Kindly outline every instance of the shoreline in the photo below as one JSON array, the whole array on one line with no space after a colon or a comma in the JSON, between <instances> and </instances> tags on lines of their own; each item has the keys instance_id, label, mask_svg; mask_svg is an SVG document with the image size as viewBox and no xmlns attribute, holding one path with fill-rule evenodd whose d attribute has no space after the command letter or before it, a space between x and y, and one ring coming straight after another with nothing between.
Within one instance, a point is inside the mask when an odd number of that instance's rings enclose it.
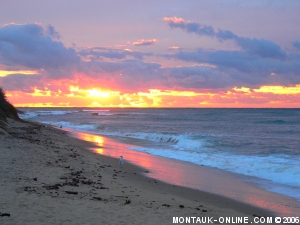
<instances>
[{"instance_id":1,"label":"shoreline","mask_svg":"<svg viewBox=\"0 0 300 225\"><path fill-rule=\"evenodd\" d=\"M0 135L1 144L0 149L1 158L0 201L0 212L11 215L0 217L1 224L94 224L172 224L172 217L211 217L215 218L226 217L248 217L250 222L257 216L271 216L271 213L259 208L217 195L180 186L169 184L147 176L152 173L145 172L145 167L141 167L127 163L121 169L117 158L100 155L88 149L96 147L91 143L70 137L65 131L33 122L20 122L9 120L9 124L4 135Z\"/></svg>"},{"instance_id":2,"label":"shoreline","mask_svg":"<svg viewBox=\"0 0 300 225\"><path fill-rule=\"evenodd\" d=\"M117 158L121 155L126 155L128 162L152 172L142 174L152 179L156 179L171 185L181 186L181 187L214 195L243 204L249 205L261 209L266 213L284 217L285 216L297 216L300 203L297 199L287 196L269 191L259 187L248 181L245 180L246 176L240 175L214 168L196 165L189 162L179 161L174 159L157 156L129 149L137 146L135 145L120 142L108 137L71 130L70 132L71 136L94 143L96 146L92 150L102 155ZM109 148L110 151L105 151L104 148ZM111 146L115 147L112 150Z\"/></svg>"},{"instance_id":3,"label":"shoreline","mask_svg":"<svg viewBox=\"0 0 300 225\"><path fill-rule=\"evenodd\" d=\"M130 170L138 171L135 177L137 177L140 182L151 182L158 183L158 182L162 185L169 186L166 188L171 188L170 191L174 194L178 195L182 195L191 200L193 200L196 195L201 196L201 200L209 204L219 204L220 207L230 207L242 213L247 213L251 210L254 210L255 214L261 212L260 214L268 216L273 216L273 213L258 207L223 196L222 195L201 190L170 182L164 181L165 180L156 176L157 175L153 170L153 168L145 167L131 161L130 162L125 157L126 163L126 167L130 168ZM99 146L94 146L94 142L86 141L93 146L87 148L87 150L95 152L101 156L106 158L106 160L114 164L118 164L119 160L117 156L120 152L109 155L103 154L102 149L104 147L100 147L102 153L99 153ZM69 131L68 135L72 137L76 137L78 132L73 131ZM176 160L169 159L164 158L151 155L151 157L160 158L164 161L174 161ZM184 191L181 190L177 191L172 188L177 187L179 189L184 189ZM143 157L146 153L134 152L139 154ZM206 169L210 170L210 168L205 167L201 169L207 170ZM184 195L189 192L193 192L192 196L191 194ZM114 142L114 146L118 145L118 142ZM128 153L128 149L123 152ZM84 135L92 135L86 133ZM80 138L77 139L87 141ZM100 135L94 135L98 137ZM127 146L122 146L124 144L120 145L123 147ZM177 164L179 162L176 159ZM186 162L180 162L184 164ZM137 178L130 178L135 179ZM243 208L246 207L246 209Z\"/></svg>"}]
</instances>

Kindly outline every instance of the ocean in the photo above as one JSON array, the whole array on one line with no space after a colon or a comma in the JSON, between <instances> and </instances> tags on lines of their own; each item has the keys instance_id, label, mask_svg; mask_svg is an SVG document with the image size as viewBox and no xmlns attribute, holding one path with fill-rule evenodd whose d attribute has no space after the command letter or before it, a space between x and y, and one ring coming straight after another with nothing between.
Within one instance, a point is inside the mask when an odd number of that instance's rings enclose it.
<instances>
[{"instance_id":1,"label":"ocean","mask_svg":"<svg viewBox=\"0 0 300 225\"><path fill-rule=\"evenodd\" d=\"M77 131L105 136L121 142L129 142L134 144L129 148L132 150L200 165L215 168L237 174L242 175L245 180L251 180L259 187L269 191L292 197L300 201L300 109L201 109L187 108L183 109L165 108L79 108L20 108L24 113L19 116L24 119L41 122Z\"/></svg>"}]
</instances>

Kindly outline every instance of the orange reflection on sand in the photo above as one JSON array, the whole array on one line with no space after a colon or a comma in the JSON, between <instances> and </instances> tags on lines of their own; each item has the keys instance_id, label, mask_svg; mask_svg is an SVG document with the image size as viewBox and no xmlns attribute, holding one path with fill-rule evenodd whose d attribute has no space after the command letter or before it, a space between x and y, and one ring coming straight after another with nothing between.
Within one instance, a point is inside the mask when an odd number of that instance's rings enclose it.
<instances>
[{"instance_id":1,"label":"orange reflection on sand","mask_svg":"<svg viewBox=\"0 0 300 225\"><path fill-rule=\"evenodd\" d=\"M148 176L178 185L184 185L189 177L184 172L181 167L177 167L172 160L155 156L142 152L131 150L128 148L135 146L133 145L127 144L116 141L106 137L90 134L77 132L76 135L77 137L86 141L92 142L97 144L101 148L92 148L93 151L100 154L112 157L119 159L120 155L124 157L125 163L128 162L136 165L150 172Z\"/></svg>"},{"instance_id":2,"label":"orange reflection on sand","mask_svg":"<svg viewBox=\"0 0 300 225\"><path fill-rule=\"evenodd\" d=\"M84 133L80 133L79 136L80 139L90 142L95 143L98 147L99 145L99 148L95 148L92 150L96 153L100 154L104 154L104 148L103 150L104 142L105 142L103 137L96 135L92 135Z\"/></svg>"},{"instance_id":3,"label":"orange reflection on sand","mask_svg":"<svg viewBox=\"0 0 300 225\"><path fill-rule=\"evenodd\" d=\"M94 143L98 146L103 147L104 145L104 138L100 136L96 135L93 135L85 133L78 133L78 137L83 140Z\"/></svg>"},{"instance_id":4,"label":"orange reflection on sand","mask_svg":"<svg viewBox=\"0 0 300 225\"><path fill-rule=\"evenodd\" d=\"M219 170L203 166L199 166L189 163L156 156L142 152L131 150L130 148L138 146L131 144L136 141L127 139L125 143L119 142L113 139L107 137L77 132L79 133L73 133L76 137L94 143L98 146L92 149L94 152L111 157L115 158L118 163L120 155L124 157L125 163L131 163L141 167L144 171L146 170L150 172L144 174L154 179L158 179L171 184L188 187L212 193L223 196L253 205L257 207L264 208L283 216L293 215L298 208L299 203L294 199L269 192L254 186L251 183L245 182L236 175ZM293 209L290 205L295 206Z\"/></svg>"},{"instance_id":5,"label":"orange reflection on sand","mask_svg":"<svg viewBox=\"0 0 300 225\"><path fill-rule=\"evenodd\" d=\"M98 148L94 150L96 153L100 154L104 154L104 150L102 148Z\"/></svg>"},{"instance_id":6,"label":"orange reflection on sand","mask_svg":"<svg viewBox=\"0 0 300 225\"><path fill-rule=\"evenodd\" d=\"M282 207L281 204L277 204L273 203L278 201L275 200L279 197L279 195L272 193L267 193L270 195L274 195L273 198L268 199L268 201L265 200L258 197L255 197L255 195L245 195L243 199L242 200L251 204L252 205L265 209L270 209L275 212L280 212L282 216L283 215L290 215L291 213L290 208Z\"/></svg>"}]
</instances>

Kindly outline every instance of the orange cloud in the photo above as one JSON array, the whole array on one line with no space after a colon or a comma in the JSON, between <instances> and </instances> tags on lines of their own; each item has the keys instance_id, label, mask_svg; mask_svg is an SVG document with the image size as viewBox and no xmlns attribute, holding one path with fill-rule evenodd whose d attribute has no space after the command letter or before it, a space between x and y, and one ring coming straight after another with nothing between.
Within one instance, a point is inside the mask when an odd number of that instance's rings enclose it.
<instances>
[{"instance_id":1,"label":"orange cloud","mask_svg":"<svg viewBox=\"0 0 300 225\"><path fill-rule=\"evenodd\" d=\"M0 77L4 77L12 74L18 74L27 75L31 75L38 74L38 72L37 71L25 70L21 70L15 71L17 70L12 71L6 70L0 70Z\"/></svg>"},{"instance_id":2,"label":"orange cloud","mask_svg":"<svg viewBox=\"0 0 300 225\"><path fill-rule=\"evenodd\" d=\"M231 107L235 108L244 107L256 107L260 108L267 107L300 107L299 99L300 95L300 84L288 87L280 86L261 86L260 88L252 89L248 87L235 87L231 89L225 90L204 89L200 91L176 90L171 90L160 88L136 91L131 92L119 90L108 83L102 83L102 87L93 85L101 82L90 78L82 79L84 78L79 76L74 80L59 80L55 81L45 80L45 86L43 89L39 87L32 87L33 92L27 93L20 91L11 91L7 92L7 96L10 102L19 107L218 107Z\"/></svg>"},{"instance_id":3,"label":"orange cloud","mask_svg":"<svg viewBox=\"0 0 300 225\"><path fill-rule=\"evenodd\" d=\"M181 48L178 46L172 46L167 49L169 50L179 50Z\"/></svg>"},{"instance_id":4,"label":"orange cloud","mask_svg":"<svg viewBox=\"0 0 300 225\"><path fill-rule=\"evenodd\" d=\"M133 43L133 45L138 46L146 46L153 45L157 43L157 40L155 39L148 40L140 39L142 40L138 40L138 41Z\"/></svg>"},{"instance_id":5,"label":"orange cloud","mask_svg":"<svg viewBox=\"0 0 300 225\"><path fill-rule=\"evenodd\" d=\"M170 51L166 53L143 52L109 47L95 47L83 48L67 47L58 40L59 35L50 24L45 28L38 24L8 25L0 28L3 35L0 65L0 85L12 94L11 99L18 104L38 104L46 102L50 105L85 106L91 105L125 107L129 106L144 107L200 107L204 106L215 107L264 107L276 105L288 107L299 104L294 101L294 97L299 94L299 54L285 49L272 41L240 36L229 30L216 29L210 25L204 25L197 22L191 22L175 17L166 17L162 19L172 28L177 28L187 32L224 41L229 40L233 41L241 49L236 51L215 49L206 49L204 45L196 48L184 48L179 51ZM142 39L132 44L137 46L154 44L158 41L154 39L146 40ZM295 86L269 86L275 84L279 85L287 84ZM295 42L293 47L297 47L299 43ZM18 93L18 98L14 97L14 93ZM179 48L173 45L173 49ZM170 42L171 46L176 43Z\"/></svg>"},{"instance_id":6,"label":"orange cloud","mask_svg":"<svg viewBox=\"0 0 300 225\"><path fill-rule=\"evenodd\" d=\"M300 94L300 85L297 85L293 87L275 86L263 86L258 89L254 89L255 92L265 93L282 94L286 95L295 94Z\"/></svg>"},{"instance_id":7,"label":"orange cloud","mask_svg":"<svg viewBox=\"0 0 300 225\"><path fill-rule=\"evenodd\" d=\"M184 22L186 21L182 18L172 17L174 18L169 17L165 17L164 16L163 21L167 22L180 23Z\"/></svg>"}]
</instances>

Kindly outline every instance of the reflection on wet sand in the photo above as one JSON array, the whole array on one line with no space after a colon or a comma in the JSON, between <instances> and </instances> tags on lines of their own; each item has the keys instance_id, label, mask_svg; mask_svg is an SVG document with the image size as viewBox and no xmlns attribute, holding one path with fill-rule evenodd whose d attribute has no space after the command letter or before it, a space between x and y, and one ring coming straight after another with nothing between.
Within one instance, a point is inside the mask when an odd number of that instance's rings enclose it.
<instances>
[{"instance_id":1,"label":"reflection on wet sand","mask_svg":"<svg viewBox=\"0 0 300 225\"><path fill-rule=\"evenodd\" d=\"M266 191L255 186L248 182L244 181L244 177L212 168L207 167L156 156L141 152L135 151L128 149L134 145L132 145L119 142L107 137L79 132L74 134L78 138L94 143L97 147L91 149L96 153L116 158L117 161L121 155L124 157L125 165L126 167L126 162L132 163L143 168L151 173L146 173L147 176L176 185L183 186L223 196L253 205L254 206L266 209L278 215L285 216L294 216L297 214L300 207L300 203L295 199Z\"/></svg>"}]
</instances>

